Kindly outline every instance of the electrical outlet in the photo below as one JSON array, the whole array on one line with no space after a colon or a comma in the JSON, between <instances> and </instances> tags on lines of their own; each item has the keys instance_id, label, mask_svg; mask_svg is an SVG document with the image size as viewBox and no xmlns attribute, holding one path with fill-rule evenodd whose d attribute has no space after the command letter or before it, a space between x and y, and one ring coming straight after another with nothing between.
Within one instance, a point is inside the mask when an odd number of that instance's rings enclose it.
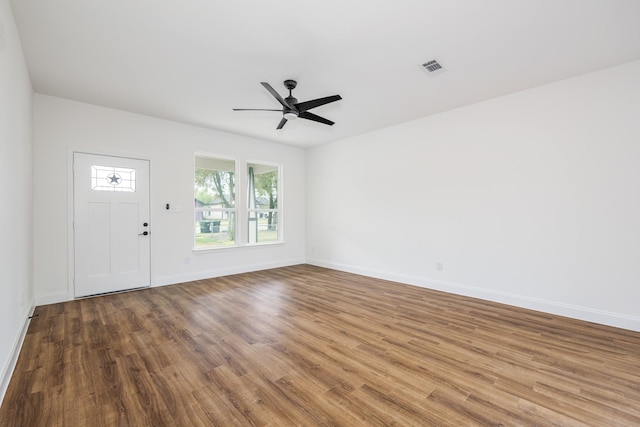
<instances>
[{"instance_id":1,"label":"electrical outlet","mask_svg":"<svg viewBox=\"0 0 640 427\"><path fill-rule=\"evenodd\" d=\"M185 257L184 260L184 264L189 265L191 262L191 258L189 257Z\"/></svg>"},{"instance_id":2,"label":"electrical outlet","mask_svg":"<svg viewBox=\"0 0 640 427\"><path fill-rule=\"evenodd\" d=\"M439 271L443 271L443 263L441 262L437 262L436 265L436 270Z\"/></svg>"}]
</instances>

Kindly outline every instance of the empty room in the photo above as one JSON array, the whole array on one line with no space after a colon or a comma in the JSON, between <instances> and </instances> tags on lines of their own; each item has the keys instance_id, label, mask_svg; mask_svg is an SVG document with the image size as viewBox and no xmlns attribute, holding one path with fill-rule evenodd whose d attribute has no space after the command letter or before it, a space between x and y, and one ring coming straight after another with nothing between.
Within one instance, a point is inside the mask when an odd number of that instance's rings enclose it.
<instances>
[{"instance_id":1,"label":"empty room","mask_svg":"<svg viewBox=\"0 0 640 427\"><path fill-rule=\"evenodd\" d=\"M2 202L0 272L0 426L450 426L507 425L640 426L640 2L636 0L430 0L305 2L158 0L66 1L0 0L0 198Z\"/></svg>"}]
</instances>

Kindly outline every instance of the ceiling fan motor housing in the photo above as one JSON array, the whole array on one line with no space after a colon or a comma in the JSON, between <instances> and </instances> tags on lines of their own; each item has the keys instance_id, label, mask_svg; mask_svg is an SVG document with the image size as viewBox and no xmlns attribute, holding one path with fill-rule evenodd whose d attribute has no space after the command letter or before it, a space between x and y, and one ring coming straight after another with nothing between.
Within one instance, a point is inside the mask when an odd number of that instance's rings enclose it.
<instances>
[{"instance_id":1,"label":"ceiling fan motor housing","mask_svg":"<svg viewBox=\"0 0 640 427\"><path fill-rule=\"evenodd\" d=\"M298 102L298 101L295 97L291 96L287 96L289 97L284 98L285 102L291 106L293 110L294 108L295 110L295 104L299 103Z\"/></svg>"}]
</instances>

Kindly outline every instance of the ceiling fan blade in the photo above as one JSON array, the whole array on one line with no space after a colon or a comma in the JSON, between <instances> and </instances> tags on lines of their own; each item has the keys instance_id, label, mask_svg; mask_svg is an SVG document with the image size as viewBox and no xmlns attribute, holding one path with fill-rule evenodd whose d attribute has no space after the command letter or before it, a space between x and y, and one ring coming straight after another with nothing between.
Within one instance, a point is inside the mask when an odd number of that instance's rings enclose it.
<instances>
[{"instance_id":1,"label":"ceiling fan blade","mask_svg":"<svg viewBox=\"0 0 640 427\"><path fill-rule=\"evenodd\" d=\"M234 108L233 111L273 111L282 112L282 109L250 109Z\"/></svg>"},{"instance_id":2,"label":"ceiling fan blade","mask_svg":"<svg viewBox=\"0 0 640 427\"><path fill-rule=\"evenodd\" d=\"M292 106L288 105L280 95L273 89L269 83L265 82L261 82L261 83L278 101L282 106L288 109L292 109Z\"/></svg>"},{"instance_id":3,"label":"ceiling fan blade","mask_svg":"<svg viewBox=\"0 0 640 427\"><path fill-rule=\"evenodd\" d=\"M301 118L314 121L325 124L329 125L333 125L335 123L334 122L327 119L306 111L304 112L299 113L298 117Z\"/></svg>"},{"instance_id":4,"label":"ceiling fan blade","mask_svg":"<svg viewBox=\"0 0 640 427\"><path fill-rule=\"evenodd\" d=\"M333 96L325 97L299 103L294 106L299 110L297 111L303 112L322 105L337 101L342 99L340 95L335 95Z\"/></svg>"},{"instance_id":5,"label":"ceiling fan blade","mask_svg":"<svg viewBox=\"0 0 640 427\"><path fill-rule=\"evenodd\" d=\"M283 117L276 129L282 129L287 122L287 119Z\"/></svg>"}]
</instances>

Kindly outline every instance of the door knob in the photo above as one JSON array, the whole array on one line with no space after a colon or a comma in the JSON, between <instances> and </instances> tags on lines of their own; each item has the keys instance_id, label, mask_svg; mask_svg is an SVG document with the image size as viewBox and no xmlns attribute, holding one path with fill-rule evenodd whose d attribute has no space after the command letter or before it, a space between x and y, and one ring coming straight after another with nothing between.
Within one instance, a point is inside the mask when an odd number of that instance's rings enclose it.
<instances>
[{"instance_id":1,"label":"door knob","mask_svg":"<svg viewBox=\"0 0 640 427\"><path fill-rule=\"evenodd\" d=\"M148 225L148 223L146 222L142 224L144 225L142 226L147 227Z\"/></svg>"},{"instance_id":2,"label":"door knob","mask_svg":"<svg viewBox=\"0 0 640 427\"><path fill-rule=\"evenodd\" d=\"M138 235L144 235L145 236L149 234L149 232L147 231L145 231L142 233Z\"/></svg>"}]
</instances>

